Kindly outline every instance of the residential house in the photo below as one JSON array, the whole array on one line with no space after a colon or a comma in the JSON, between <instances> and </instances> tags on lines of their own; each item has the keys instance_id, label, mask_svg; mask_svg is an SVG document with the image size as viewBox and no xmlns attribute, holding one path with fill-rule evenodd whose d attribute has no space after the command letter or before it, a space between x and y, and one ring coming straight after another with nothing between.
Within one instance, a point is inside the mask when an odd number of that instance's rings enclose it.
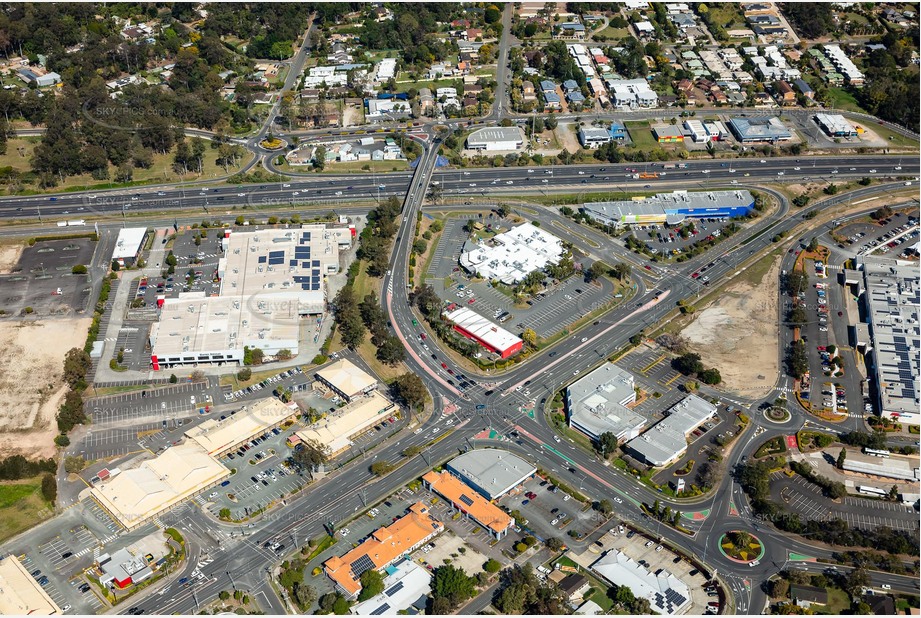
<instances>
[{"instance_id":1,"label":"residential house","mask_svg":"<svg viewBox=\"0 0 921 618\"><path fill-rule=\"evenodd\" d=\"M558 110L562 109L561 99L559 95L555 92L544 92L543 94L545 101L545 108L552 110Z\"/></svg>"},{"instance_id":2,"label":"residential house","mask_svg":"<svg viewBox=\"0 0 921 618\"><path fill-rule=\"evenodd\" d=\"M814 99L815 94L814 91L804 79L798 79L793 81L793 85L798 91L810 100Z\"/></svg>"},{"instance_id":3,"label":"residential house","mask_svg":"<svg viewBox=\"0 0 921 618\"><path fill-rule=\"evenodd\" d=\"M563 578L558 584L560 589L566 597L569 602L574 604L580 602L585 594L591 586L590 581L584 575L577 573L573 573Z\"/></svg>"},{"instance_id":4,"label":"residential house","mask_svg":"<svg viewBox=\"0 0 921 618\"><path fill-rule=\"evenodd\" d=\"M434 107L434 99L431 90L426 87L420 88L418 95L420 111L424 113Z\"/></svg>"},{"instance_id":5,"label":"residential house","mask_svg":"<svg viewBox=\"0 0 921 618\"><path fill-rule=\"evenodd\" d=\"M579 89L578 83L574 80L569 79L563 82L562 86L565 92L568 93Z\"/></svg>"},{"instance_id":6,"label":"residential house","mask_svg":"<svg viewBox=\"0 0 921 618\"><path fill-rule=\"evenodd\" d=\"M796 104L796 99L794 89L785 81L782 80L775 83L775 87L778 103L785 106Z\"/></svg>"},{"instance_id":7,"label":"residential house","mask_svg":"<svg viewBox=\"0 0 921 618\"><path fill-rule=\"evenodd\" d=\"M814 605L823 606L827 605L828 601L827 589L812 586L797 584L793 584L790 588L790 597L797 606L808 608Z\"/></svg>"},{"instance_id":8,"label":"residential house","mask_svg":"<svg viewBox=\"0 0 921 618\"><path fill-rule=\"evenodd\" d=\"M464 31L464 35L463 38L468 41L475 41L477 38L482 39L483 32L482 29L474 28L470 28Z\"/></svg>"},{"instance_id":9,"label":"residential house","mask_svg":"<svg viewBox=\"0 0 921 618\"><path fill-rule=\"evenodd\" d=\"M583 24L575 22L567 22L559 25L556 29L555 37L559 39L567 39L584 40L586 32L585 27Z\"/></svg>"},{"instance_id":10,"label":"residential house","mask_svg":"<svg viewBox=\"0 0 921 618\"><path fill-rule=\"evenodd\" d=\"M535 98L535 89L533 83L530 81L522 81L522 94L524 99L527 100Z\"/></svg>"}]
</instances>

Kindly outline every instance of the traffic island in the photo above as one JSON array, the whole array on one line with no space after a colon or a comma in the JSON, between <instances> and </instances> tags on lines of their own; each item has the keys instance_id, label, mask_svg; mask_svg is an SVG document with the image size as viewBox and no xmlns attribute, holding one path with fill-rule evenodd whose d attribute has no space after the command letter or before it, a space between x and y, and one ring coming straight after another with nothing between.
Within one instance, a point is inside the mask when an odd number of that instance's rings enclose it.
<instances>
[{"instance_id":1,"label":"traffic island","mask_svg":"<svg viewBox=\"0 0 921 618\"><path fill-rule=\"evenodd\" d=\"M774 423L783 424L789 422L792 417L790 413L785 407L773 406L763 411L763 416L769 421Z\"/></svg>"},{"instance_id":2,"label":"traffic island","mask_svg":"<svg viewBox=\"0 0 921 618\"><path fill-rule=\"evenodd\" d=\"M755 560L759 560L765 555L765 549L763 543L755 536L745 531L737 530L728 532L722 535L719 540L719 548L722 554L727 558L736 562L747 563Z\"/></svg>"}]
</instances>

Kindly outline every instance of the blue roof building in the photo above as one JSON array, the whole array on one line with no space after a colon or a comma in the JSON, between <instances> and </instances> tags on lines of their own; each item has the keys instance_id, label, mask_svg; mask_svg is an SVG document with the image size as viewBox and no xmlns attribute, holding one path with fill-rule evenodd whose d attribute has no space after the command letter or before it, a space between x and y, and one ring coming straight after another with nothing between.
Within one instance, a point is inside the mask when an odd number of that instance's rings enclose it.
<instances>
[{"instance_id":1,"label":"blue roof building","mask_svg":"<svg viewBox=\"0 0 921 618\"><path fill-rule=\"evenodd\" d=\"M626 129L624 125L620 123L616 122L612 122L610 127L609 132L612 138L618 140L623 140L627 138L628 134Z\"/></svg>"},{"instance_id":2,"label":"blue roof building","mask_svg":"<svg viewBox=\"0 0 921 618\"><path fill-rule=\"evenodd\" d=\"M563 82L563 89L567 91L567 92L579 89L579 84L574 80L570 79Z\"/></svg>"},{"instance_id":3,"label":"blue roof building","mask_svg":"<svg viewBox=\"0 0 921 618\"><path fill-rule=\"evenodd\" d=\"M556 88L556 84L549 80L542 80L540 83L541 90L546 93L547 92L555 92Z\"/></svg>"}]
</instances>

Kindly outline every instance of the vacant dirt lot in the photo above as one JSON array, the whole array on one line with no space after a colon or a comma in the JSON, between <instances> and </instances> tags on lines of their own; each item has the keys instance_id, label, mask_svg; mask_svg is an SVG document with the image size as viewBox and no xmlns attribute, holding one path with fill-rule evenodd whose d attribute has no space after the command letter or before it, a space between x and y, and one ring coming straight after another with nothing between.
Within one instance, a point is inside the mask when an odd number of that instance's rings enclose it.
<instances>
[{"instance_id":1,"label":"vacant dirt lot","mask_svg":"<svg viewBox=\"0 0 921 618\"><path fill-rule=\"evenodd\" d=\"M704 365L716 367L720 371L724 388L743 395L752 395L774 384L779 371L777 310L778 296L777 286L779 263L778 257L761 281L755 286L748 282L742 282L727 289L720 298L698 313L696 318L681 334L689 340L693 350L701 355Z\"/></svg>"},{"instance_id":2,"label":"vacant dirt lot","mask_svg":"<svg viewBox=\"0 0 921 618\"><path fill-rule=\"evenodd\" d=\"M10 273L15 265L16 266L19 261L20 256L23 250L23 245L19 244L14 244L12 245L0 245L0 273Z\"/></svg>"},{"instance_id":3,"label":"vacant dirt lot","mask_svg":"<svg viewBox=\"0 0 921 618\"><path fill-rule=\"evenodd\" d=\"M53 438L57 433L55 415L66 391L61 379L64 356L69 349L83 346L91 318L33 321L0 321L0 381L0 400L4 404L0 410L0 457L18 453L30 458L54 456Z\"/></svg>"}]
</instances>

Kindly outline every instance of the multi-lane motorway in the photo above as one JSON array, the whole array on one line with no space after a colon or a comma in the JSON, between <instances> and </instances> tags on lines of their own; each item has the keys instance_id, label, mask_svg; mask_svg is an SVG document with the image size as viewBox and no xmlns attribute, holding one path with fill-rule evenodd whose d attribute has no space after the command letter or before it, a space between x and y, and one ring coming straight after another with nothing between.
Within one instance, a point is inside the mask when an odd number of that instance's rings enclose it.
<instances>
[{"instance_id":1,"label":"multi-lane motorway","mask_svg":"<svg viewBox=\"0 0 921 618\"><path fill-rule=\"evenodd\" d=\"M917 159L904 161L892 156L866 155L853 157L754 158L729 161L696 161L684 163L685 168L665 168L665 163L497 168L462 170L436 170L427 175L427 190L435 186L442 195L480 197L491 195L552 192L568 189L573 193L622 190L626 192L675 188L701 189L711 186L748 186L758 182L793 183L807 179L819 182L845 178L916 178L920 172ZM150 187L131 192L117 191L84 192L0 199L0 218L31 221L38 218L75 219L98 215L132 215L145 212L177 211L215 213L242 207L255 211L289 207L309 207L350 204L358 200L374 201L391 196L411 195L413 199L422 199L421 178L410 183L410 172L393 172L379 175L339 176L320 175L288 182L253 185L202 185ZM658 174L658 178L633 178L644 173Z\"/></svg>"}]
</instances>

